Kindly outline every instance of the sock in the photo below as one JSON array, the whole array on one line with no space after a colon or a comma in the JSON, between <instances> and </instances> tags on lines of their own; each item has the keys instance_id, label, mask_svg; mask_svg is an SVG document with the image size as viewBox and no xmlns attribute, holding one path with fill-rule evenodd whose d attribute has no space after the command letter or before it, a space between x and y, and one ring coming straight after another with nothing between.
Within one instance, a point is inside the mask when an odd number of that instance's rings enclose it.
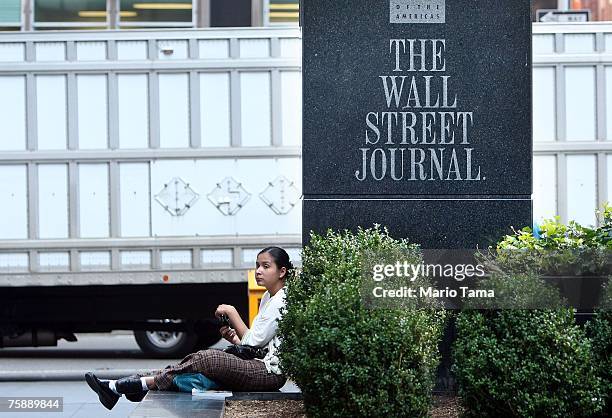
<instances>
[{"instance_id":1,"label":"sock","mask_svg":"<svg viewBox=\"0 0 612 418\"><path fill-rule=\"evenodd\" d=\"M116 380L109 380L108 383L109 387L112 391L120 396L122 396L122 394L117 391L116 388L115 384Z\"/></svg>"},{"instance_id":2,"label":"sock","mask_svg":"<svg viewBox=\"0 0 612 418\"><path fill-rule=\"evenodd\" d=\"M149 389L149 388L146 382L146 378L144 377L142 377L140 378L141 382L143 391L148 391Z\"/></svg>"}]
</instances>

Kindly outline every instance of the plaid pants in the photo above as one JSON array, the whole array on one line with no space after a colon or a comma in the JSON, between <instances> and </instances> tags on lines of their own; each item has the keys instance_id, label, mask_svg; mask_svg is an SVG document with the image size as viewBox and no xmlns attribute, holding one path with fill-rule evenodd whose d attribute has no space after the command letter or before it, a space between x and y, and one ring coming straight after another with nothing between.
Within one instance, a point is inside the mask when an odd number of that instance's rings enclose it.
<instances>
[{"instance_id":1,"label":"plaid pants","mask_svg":"<svg viewBox=\"0 0 612 418\"><path fill-rule=\"evenodd\" d=\"M154 373L154 382L158 390L172 390L174 377L179 374L188 373L200 373L219 384L222 389L238 391L272 391L280 389L287 381L284 376L268 372L263 362L258 360L244 360L218 349L206 349L188 355L175 365L170 365L165 368Z\"/></svg>"}]
</instances>

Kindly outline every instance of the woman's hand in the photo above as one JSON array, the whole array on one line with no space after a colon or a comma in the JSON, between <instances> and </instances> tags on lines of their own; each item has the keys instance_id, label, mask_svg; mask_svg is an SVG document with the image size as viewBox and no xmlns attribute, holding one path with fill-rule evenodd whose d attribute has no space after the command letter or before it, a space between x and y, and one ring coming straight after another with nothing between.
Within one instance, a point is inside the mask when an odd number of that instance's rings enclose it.
<instances>
[{"instance_id":1,"label":"woman's hand","mask_svg":"<svg viewBox=\"0 0 612 418\"><path fill-rule=\"evenodd\" d=\"M224 326L220 328L220 330L221 336L228 341L233 344L240 344L241 340L240 339L237 335L234 329L231 328L227 326Z\"/></svg>"},{"instance_id":2,"label":"woman's hand","mask_svg":"<svg viewBox=\"0 0 612 418\"><path fill-rule=\"evenodd\" d=\"M227 315L230 322L230 326L235 332L239 341L245 334L248 330L248 328L240 316L237 310L234 306L225 304L220 304L217 308L215 312L215 317L219 318L223 315Z\"/></svg>"},{"instance_id":3,"label":"woman's hand","mask_svg":"<svg viewBox=\"0 0 612 418\"><path fill-rule=\"evenodd\" d=\"M239 315L235 307L231 305L224 304L220 304L217 308L215 312L215 316L218 318L222 316L223 315L227 315L230 320L231 320L237 316L239 317Z\"/></svg>"}]
</instances>

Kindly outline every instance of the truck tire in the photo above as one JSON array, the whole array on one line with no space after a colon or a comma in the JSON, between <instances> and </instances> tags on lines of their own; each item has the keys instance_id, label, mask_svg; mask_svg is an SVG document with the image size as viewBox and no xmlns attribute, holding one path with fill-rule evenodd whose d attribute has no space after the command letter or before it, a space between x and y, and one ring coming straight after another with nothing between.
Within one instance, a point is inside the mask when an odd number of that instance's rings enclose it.
<instances>
[{"instance_id":1,"label":"truck tire","mask_svg":"<svg viewBox=\"0 0 612 418\"><path fill-rule=\"evenodd\" d=\"M183 357L194 351L199 336L193 333L168 331L134 331L134 335L137 343L143 352L155 358L178 358Z\"/></svg>"}]
</instances>

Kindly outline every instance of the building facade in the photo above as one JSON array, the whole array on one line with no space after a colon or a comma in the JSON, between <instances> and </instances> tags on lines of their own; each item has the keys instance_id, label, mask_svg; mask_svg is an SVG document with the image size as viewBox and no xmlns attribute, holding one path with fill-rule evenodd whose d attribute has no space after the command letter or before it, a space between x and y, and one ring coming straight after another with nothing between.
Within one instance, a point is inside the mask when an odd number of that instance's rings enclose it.
<instances>
[{"instance_id":1,"label":"building facade","mask_svg":"<svg viewBox=\"0 0 612 418\"><path fill-rule=\"evenodd\" d=\"M0 29L5 30L20 30L24 31L37 30L70 29L115 29L175 27L186 28L217 27L243 27L256 26L297 25L299 20L299 0L134 0L3 0L0 5Z\"/></svg>"}]
</instances>

